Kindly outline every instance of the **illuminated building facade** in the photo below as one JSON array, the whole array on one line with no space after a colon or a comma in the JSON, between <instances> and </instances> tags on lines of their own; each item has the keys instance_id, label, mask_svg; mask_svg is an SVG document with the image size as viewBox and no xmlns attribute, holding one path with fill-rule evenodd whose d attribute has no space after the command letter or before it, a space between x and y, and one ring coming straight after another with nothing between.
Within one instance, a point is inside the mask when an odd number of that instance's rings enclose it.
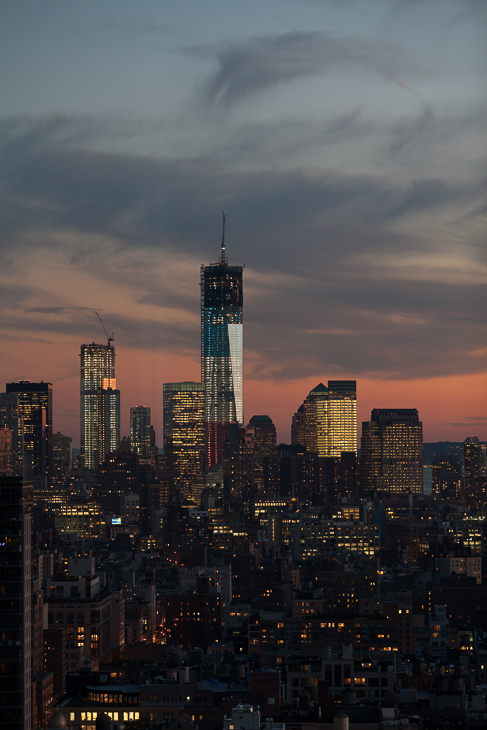
<instances>
[{"instance_id":1,"label":"illuminated building facade","mask_svg":"<svg viewBox=\"0 0 487 730\"><path fill-rule=\"evenodd\" d=\"M142 406L130 407L130 438L132 451L138 454L140 462L146 464L150 463L152 452L151 439L151 411L150 407Z\"/></svg>"},{"instance_id":2,"label":"illuminated building facade","mask_svg":"<svg viewBox=\"0 0 487 730\"><path fill-rule=\"evenodd\" d=\"M225 436L228 426L236 423L243 427L243 315L242 266L229 266L225 256L225 247L223 238L221 259L216 263L201 267L201 377L206 389L206 450L207 468L222 464Z\"/></svg>"},{"instance_id":3,"label":"illuminated building facade","mask_svg":"<svg viewBox=\"0 0 487 730\"><path fill-rule=\"evenodd\" d=\"M371 416L371 421L362 423L361 456L361 489L375 489L397 493L423 493L423 447L422 428L417 409L373 409Z\"/></svg>"},{"instance_id":4,"label":"illuminated building facade","mask_svg":"<svg viewBox=\"0 0 487 730\"><path fill-rule=\"evenodd\" d=\"M118 449L120 440L120 392L116 390L115 367L115 349L111 344L104 345L92 343L81 346L80 361L80 415L81 419L80 430L80 452L82 462L86 468L95 470L102 463L107 453Z\"/></svg>"},{"instance_id":5,"label":"illuminated building facade","mask_svg":"<svg viewBox=\"0 0 487 730\"><path fill-rule=\"evenodd\" d=\"M24 439L23 424L23 417L20 409L18 393L0 393L0 429L3 433L3 446L0 446L1 455L0 473L15 476L22 476L23 472Z\"/></svg>"},{"instance_id":6,"label":"illuminated building facade","mask_svg":"<svg viewBox=\"0 0 487 730\"><path fill-rule=\"evenodd\" d=\"M163 388L163 445L164 459L166 468L174 471L176 479L190 492L193 480L202 473L205 467L205 449L206 445L205 430L205 383L187 381L183 382L164 383Z\"/></svg>"},{"instance_id":7,"label":"illuminated building facade","mask_svg":"<svg viewBox=\"0 0 487 730\"><path fill-rule=\"evenodd\" d=\"M52 465L52 384L43 382L37 383L26 381L20 381L6 384L7 394L16 393L19 401L19 410L23 420L24 462L28 470L32 465L32 476L37 477L46 476L51 473Z\"/></svg>"},{"instance_id":8,"label":"illuminated building facade","mask_svg":"<svg viewBox=\"0 0 487 730\"><path fill-rule=\"evenodd\" d=\"M357 453L357 422L356 399L356 381L334 380L328 382L328 387L321 383L311 390L303 404L294 415L292 425L292 444L303 446L307 452L316 454L320 457L340 457L345 452L352 452Z\"/></svg>"},{"instance_id":9,"label":"illuminated building facade","mask_svg":"<svg viewBox=\"0 0 487 730\"><path fill-rule=\"evenodd\" d=\"M356 380L328 380L328 413L329 431L328 452L327 456L340 457L343 452L352 452L357 453L357 405Z\"/></svg>"}]
</instances>

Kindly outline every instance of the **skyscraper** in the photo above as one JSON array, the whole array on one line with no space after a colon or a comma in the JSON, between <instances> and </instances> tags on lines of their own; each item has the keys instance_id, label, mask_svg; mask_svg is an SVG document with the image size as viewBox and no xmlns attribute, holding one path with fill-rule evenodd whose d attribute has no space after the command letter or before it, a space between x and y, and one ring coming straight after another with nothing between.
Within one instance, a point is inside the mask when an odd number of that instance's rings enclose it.
<instances>
[{"instance_id":1,"label":"skyscraper","mask_svg":"<svg viewBox=\"0 0 487 730\"><path fill-rule=\"evenodd\" d=\"M150 463L152 453L151 440L151 411L150 407L140 406L130 407L130 435L132 451L138 454L140 463Z\"/></svg>"},{"instance_id":2,"label":"skyscraper","mask_svg":"<svg viewBox=\"0 0 487 730\"><path fill-rule=\"evenodd\" d=\"M23 476L24 448L24 440L23 417L20 408L18 393L0 393L0 430L4 430L4 437L7 447L4 456L4 466L9 468L3 470L3 473L8 473L15 476Z\"/></svg>"},{"instance_id":3,"label":"skyscraper","mask_svg":"<svg viewBox=\"0 0 487 730\"><path fill-rule=\"evenodd\" d=\"M356 381L342 381L334 380L328 382L328 387L320 383L312 390L308 394L306 399L293 418L292 431L293 444L300 444L310 453L315 453L320 457L340 457L343 452L357 452Z\"/></svg>"},{"instance_id":4,"label":"skyscraper","mask_svg":"<svg viewBox=\"0 0 487 730\"><path fill-rule=\"evenodd\" d=\"M277 443L276 433L276 429L271 419L268 415L254 415L250 420L246 428L246 432L245 436L247 448L250 453L253 468L254 484L257 489L264 490L264 468L265 460L270 457L275 456Z\"/></svg>"},{"instance_id":5,"label":"skyscraper","mask_svg":"<svg viewBox=\"0 0 487 730\"><path fill-rule=\"evenodd\" d=\"M80 359L80 452L82 462L86 468L95 470L102 463L107 453L118 449L120 438L120 392L116 390L115 367L115 350L109 341L107 345L93 343L81 346Z\"/></svg>"},{"instance_id":6,"label":"skyscraper","mask_svg":"<svg viewBox=\"0 0 487 730\"><path fill-rule=\"evenodd\" d=\"M166 468L174 471L176 481L184 485L185 489L190 492L194 477L202 474L205 467L205 386L203 382L186 382L164 383L163 388L163 447L164 461Z\"/></svg>"},{"instance_id":7,"label":"skyscraper","mask_svg":"<svg viewBox=\"0 0 487 730\"><path fill-rule=\"evenodd\" d=\"M229 266L226 258L224 233L225 227L225 217L223 214L223 230L220 261L201 268L201 377L205 387L206 453L207 467L211 468L222 463L225 434L229 425L236 423L243 426L243 315L242 266Z\"/></svg>"},{"instance_id":8,"label":"skyscraper","mask_svg":"<svg viewBox=\"0 0 487 730\"><path fill-rule=\"evenodd\" d=\"M44 477L50 474L52 466L52 383L34 383L27 381L7 383L6 388L7 394L16 392L19 402L19 410L23 420L24 458L28 469L32 464L32 476L37 477Z\"/></svg>"},{"instance_id":9,"label":"skyscraper","mask_svg":"<svg viewBox=\"0 0 487 730\"><path fill-rule=\"evenodd\" d=\"M357 452L357 405L356 380L328 380L329 398L328 409L329 427L329 456L341 456L342 452Z\"/></svg>"},{"instance_id":10,"label":"skyscraper","mask_svg":"<svg viewBox=\"0 0 487 730\"><path fill-rule=\"evenodd\" d=\"M399 493L423 493L423 468L422 459L423 451L422 428L417 409L373 409L370 422L363 422L362 427L361 452L361 486L363 490L376 489Z\"/></svg>"}]
</instances>

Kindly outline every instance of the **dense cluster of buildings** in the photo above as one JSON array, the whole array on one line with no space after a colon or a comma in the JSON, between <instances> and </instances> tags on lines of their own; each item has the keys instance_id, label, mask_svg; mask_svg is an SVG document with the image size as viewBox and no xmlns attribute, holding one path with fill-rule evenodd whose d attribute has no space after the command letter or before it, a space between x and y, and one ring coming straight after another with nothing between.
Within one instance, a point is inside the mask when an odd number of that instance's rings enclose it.
<instances>
[{"instance_id":1,"label":"dense cluster of buildings","mask_svg":"<svg viewBox=\"0 0 487 730\"><path fill-rule=\"evenodd\" d=\"M431 458L431 490L425 490L422 425L417 409L374 409L363 426L358 450L356 381L333 379L310 390L292 418L291 444L279 444L271 417L257 413L245 423L243 413L243 267L228 265L223 237L220 261L201 268L201 382L166 382L163 387L163 437L158 449L149 406L130 408L130 436L121 438L113 340L80 346L80 453L73 456L70 437L54 431L51 383L9 382L0 402L0 728L31 730L39 726L79 729L143 727L210 730L270 729L383 728L392 726L477 728L486 727L487 643L486 541L487 537L487 445L469 436L461 448L447 443Z\"/></svg>"}]
</instances>

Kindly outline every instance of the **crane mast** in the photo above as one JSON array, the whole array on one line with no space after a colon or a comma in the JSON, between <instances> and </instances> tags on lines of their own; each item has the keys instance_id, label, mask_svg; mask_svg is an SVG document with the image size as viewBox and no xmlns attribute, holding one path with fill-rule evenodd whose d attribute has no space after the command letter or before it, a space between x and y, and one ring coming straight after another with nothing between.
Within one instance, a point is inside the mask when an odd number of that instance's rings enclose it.
<instances>
[{"instance_id":1,"label":"crane mast","mask_svg":"<svg viewBox=\"0 0 487 730\"><path fill-rule=\"evenodd\" d=\"M110 343L114 341L114 335L113 331L112 334L108 336L108 332L98 312L94 311L102 328L107 339L107 345L108 349L110 347Z\"/></svg>"}]
</instances>

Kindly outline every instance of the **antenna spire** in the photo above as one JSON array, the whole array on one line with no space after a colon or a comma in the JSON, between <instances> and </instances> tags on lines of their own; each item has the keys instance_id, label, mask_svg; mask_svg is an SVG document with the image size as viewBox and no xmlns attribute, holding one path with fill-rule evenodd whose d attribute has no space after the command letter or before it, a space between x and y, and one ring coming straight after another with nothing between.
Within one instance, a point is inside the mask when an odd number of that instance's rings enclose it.
<instances>
[{"instance_id":1,"label":"antenna spire","mask_svg":"<svg viewBox=\"0 0 487 730\"><path fill-rule=\"evenodd\" d=\"M222 241L221 245L222 251L222 265L226 265L225 256L225 231L226 219L226 215L223 210L222 213Z\"/></svg>"}]
</instances>

